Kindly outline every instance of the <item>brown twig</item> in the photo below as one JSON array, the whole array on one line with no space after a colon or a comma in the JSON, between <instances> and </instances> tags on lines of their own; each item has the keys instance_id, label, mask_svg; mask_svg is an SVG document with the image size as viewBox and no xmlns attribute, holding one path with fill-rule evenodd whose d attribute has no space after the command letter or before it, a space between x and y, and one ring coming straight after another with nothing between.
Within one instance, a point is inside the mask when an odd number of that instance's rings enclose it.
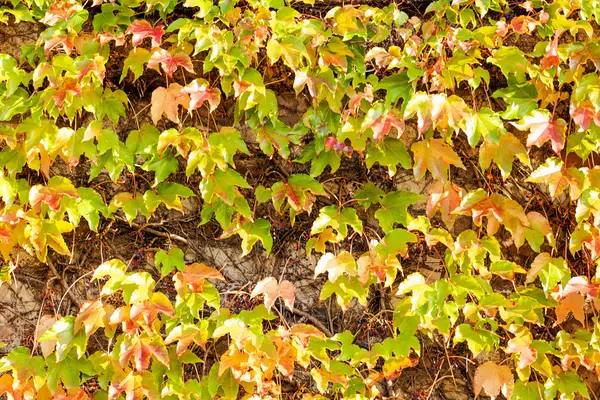
<instances>
[{"instance_id":1,"label":"brown twig","mask_svg":"<svg viewBox=\"0 0 600 400\"><path fill-rule=\"evenodd\" d=\"M69 291L69 286L65 281L59 274L54 265L54 264L50 258L48 256L46 264L47 264L50 270L50 271L59 282L72 302L79 308L81 308L82 302L77 299L71 291Z\"/></svg>"},{"instance_id":2,"label":"brown twig","mask_svg":"<svg viewBox=\"0 0 600 400\"><path fill-rule=\"evenodd\" d=\"M327 337L332 337L333 335L331 331L322 323L317 319L313 316L301 310L294 308L293 313L306 318L307 319L314 325L324 333L325 333Z\"/></svg>"}]
</instances>

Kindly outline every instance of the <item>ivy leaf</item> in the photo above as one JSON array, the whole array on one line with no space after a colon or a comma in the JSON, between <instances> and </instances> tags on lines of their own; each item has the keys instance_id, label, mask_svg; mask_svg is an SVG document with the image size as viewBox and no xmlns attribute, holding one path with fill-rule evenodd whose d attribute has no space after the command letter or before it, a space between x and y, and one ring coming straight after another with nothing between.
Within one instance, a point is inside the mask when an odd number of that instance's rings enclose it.
<instances>
[{"instance_id":1,"label":"ivy leaf","mask_svg":"<svg viewBox=\"0 0 600 400\"><path fill-rule=\"evenodd\" d=\"M593 188L588 188L582 192L581 196L578 201L575 214L577 222L577 224L587 219L593 214L594 220L594 225L599 227L600 223L600 190Z\"/></svg>"},{"instance_id":2,"label":"ivy leaf","mask_svg":"<svg viewBox=\"0 0 600 400\"><path fill-rule=\"evenodd\" d=\"M405 126L403 118L397 111L388 109L381 103L376 103L371 107L370 107L363 121L361 128L364 131L368 129L372 129L374 142L380 142L388 136L393 128L396 130L396 138L401 137L404 131Z\"/></svg>"},{"instance_id":3,"label":"ivy leaf","mask_svg":"<svg viewBox=\"0 0 600 400\"><path fill-rule=\"evenodd\" d=\"M238 151L247 155L251 155L239 131L232 127L222 127L219 132L211 133L208 138L208 142L210 146L211 154L211 159L218 164L220 168L224 170L227 169L227 165L219 160L221 159L230 165L234 167L233 157Z\"/></svg>"},{"instance_id":4,"label":"ivy leaf","mask_svg":"<svg viewBox=\"0 0 600 400\"><path fill-rule=\"evenodd\" d=\"M487 217L488 220L487 231L488 236L494 235L498 230L502 223L512 235L516 246L519 247L524 243L526 229L530 227L530 223L522 207L515 201L496 193L491 194L489 197L483 189L479 189L469 193L463 198L460 206L454 210L453 214L472 215L474 222L476 226L481 226L483 217Z\"/></svg>"},{"instance_id":5,"label":"ivy leaf","mask_svg":"<svg viewBox=\"0 0 600 400\"><path fill-rule=\"evenodd\" d=\"M386 89L386 104L395 104L401 97L405 102L409 101L414 89L409 77L405 71L400 73L387 76L380 80L375 90Z\"/></svg>"},{"instance_id":6,"label":"ivy leaf","mask_svg":"<svg viewBox=\"0 0 600 400\"><path fill-rule=\"evenodd\" d=\"M188 111L191 113L194 110L200 107L205 101L209 103L209 112L214 112L220 103L221 97L220 91L218 89L209 87L208 82L202 79L196 79L180 90L184 94L189 94L190 98L190 102Z\"/></svg>"},{"instance_id":7,"label":"ivy leaf","mask_svg":"<svg viewBox=\"0 0 600 400\"><path fill-rule=\"evenodd\" d=\"M532 211L526 214L529 221L530 227L525 232L525 237L530 246L534 251L539 252L540 250L540 246L544 243L544 239L547 239L549 244L554 247L555 245L555 240L552 229L547 219L542 214Z\"/></svg>"},{"instance_id":8,"label":"ivy leaf","mask_svg":"<svg viewBox=\"0 0 600 400\"><path fill-rule=\"evenodd\" d=\"M150 58L150 52L142 47L132 49L127 57L124 62L122 72L119 83L123 81L127 74L127 71L131 70L134 75L134 81L138 79L143 74L144 64L148 62Z\"/></svg>"},{"instance_id":9,"label":"ivy leaf","mask_svg":"<svg viewBox=\"0 0 600 400\"><path fill-rule=\"evenodd\" d=\"M301 174L289 175L288 181L275 183L272 187L272 200L277 211L280 211L284 201L287 199L289 205L295 212L310 211L317 195L327 196L321 184L313 178L307 175Z\"/></svg>"},{"instance_id":10,"label":"ivy leaf","mask_svg":"<svg viewBox=\"0 0 600 400\"><path fill-rule=\"evenodd\" d=\"M583 172L576 168L564 168L564 162L556 157L550 157L532 173L525 181L536 183L544 183L548 185L550 193L552 199L554 199L568 188L571 199L573 201L577 200L580 196L585 183L585 176Z\"/></svg>"},{"instance_id":11,"label":"ivy leaf","mask_svg":"<svg viewBox=\"0 0 600 400\"><path fill-rule=\"evenodd\" d=\"M160 272L162 278L171 273L175 267L179 271L183 271L185 266L184 258L184 254L182 250L178 248L174 247L169 250L168 253L160 249L155 255L155 266Z\"/></svg>"},{"instance_id":12,"label":"ivy leaf","mask_svg":"<svg viewBox=\"0 0 600 400\"><path fill-rule=\"evenodd\" d=\"M305 46L299 38L292 36L286 36L281 40L277 40L275 37L270 39L267 45L267 55L272 65L281 58L283 58L283 63L293 70L298 70L298 65L302 60L303 57L309 60L309 56Z\"/></svg>"},{"instance_id":13,"label":"ivy leaf","mask_svg":"<svg viewBox=\"0 0 600 400\"><path fill-rule=\"evenodd\" d=\"M279 283L277 281L274 277L267 277L257 283L250 296L253 298L263 294L265 306L270 310L274 304L275 300L279 297L281 297L286 307L293 312L293 308L295 297L294 293L295 289L295 285L289 281L284 280Z\"/></svg>"},{"instance_id":14,"label":"ivy leaf","mask_svg":"<svg viewBox=\"0 0 600 400\"><path fill-rule=\"evenodd\" d=\"M540 147L547 141L551 141L552 147L556 154L560 155L560 153L564 147L566 122L562 119L552 120L552 116L548 110L536 110L523 117L523 119L516 123L512 122L511 124L521 131L530 130L530 133L527 139L527 147L529 148L534 145Z\"/></svg>"},{"instance_id":15,"label":"ivy leaf","mask_svg":"<svg viewBox=\"0 0 600 400\"><path fill-rule=\"evenodd\" d=\"M260 240L264 247L268 256L270 254L273 244L273 240L270 233L271 225L267 220L260 218L252 222L248 222L241 226L236 232L242 239L242 249L243 251L242 256L249 254L256 242Z\"/></svg>"},{"instance_id":16,"label":"ivy leaf","mask_svg":"<svg viewBox=\"0 0 600 400\"><path fill-rule=\"evenodd\" d=\"M301 154L294 162L302 163L311 162L310 177L316 177L321 175L327 166L330 166L330 173L333 174L339 169L341 162L341 157L339 153L333 149L325 151L322 151L318 154L316 154L315 146L314 142L306 146Z\"/></svg>"},{"instance_id":17,"label":"ivy leaf","mask_svg":"<svg viewBox=\"0 0 600 400\"><path fill-rule=\"evenodd\" d=\"M232 169L224 171L217 169L214 174L202 180L200 187L203 199L207 202L212 203L214 194L217 196L230 206L234 205L234 201L236 197L237 187L246 188L250 187L244 178L236 171Z\"/></svg>"},{"instance_id":18,"label":"ivy leaf","mask_svg":"<svg viewBox=\"0 0 600 400\"><path fill-rule=\"evenodd\" d=\"M478 367L475 372L473 387L474 395L478 396L482 390L494 400L502 392L506 399L511 398L514 389L514 378L512 372L508 366L504 365L499 365L493 362L486 362Z\"/></svg>"},{"instance_id":19,"label":"ivy leaf","mask_svg":"<svg viewBox=\"0 0 600 400\"><path fill-rule=\"evenodd\" d=\"M161 48L153 52L147 64L147 68L154 68L160 64L163 70L170 79L178 67L182 67L192 74L195 73L191 59L187 54L181 51L175 52L173 53Z\"/></svg>"},{"instance_id":20,"label":"ivy leaf","mask_svg":"<svg viewBox=\"0 0 600 400\"><path fill-rule=\"evenodd\" d=\"M175 282L175 287L178 292L185 293L184 288L188 288L193 292L201 292L207 279L226 280L218 270L200 263L193 263L184 267L182 271L176 273L173 279Z\"/></svg>"},{"instance_id":21,"label":"ivy leaf","mask_svg":"<svg viewBox=\"0 0 600 400\"><path fill-rule=\"evenodd\" d=\"M107 315L107 311L110 311L110 306L106 306L99 300L87 300L82 305L74 321L74 332L78 333L83 327L86 335L88 337L100 328L105 326L105 318Z\"/></svg>"},{"instance_id":22,"label":"ivy leaf","mask_svg":"<svg viewBox=\"0 0 600 400\"><path fill-rule=\"evenodd\" d=\"M299 144L302 135L292 130L278 120L275 122L269 121L257 130L257 140L260 147L261 151L267 155L272 156L276 150L284 159L288 159L290 154L289 145L292 144Z\"/></svg>"},{"instance_id":23,"label":"ivy leaf","mask_svg":"<svg viewBox=\"0 0 600 400\"><path fill-rule=\"evenodd\" d=\"M388 193L380 202L380 208L375 213L375 217L377 218L384 233L388 233L392 230L395 223L399 223L406 227L411 219L407 210L409 206L424 199L421 195L402 190Z\"/></svg>"},{"instance_id":24,"label":"ivy leaf","mask_svg":"<svg viewBox=\"0 0 600 400\"><path fill-rule=\"evenodd\" d=\"M410 169L412 164L410 156L405 147L404 143L399 140L391 138L387 138L379 143L369 142L367 146L365 162L367 167L370 168L377 162L382 166L388 167L390 176L396 175L397 170L397 165L400 164L405 169Z\"/></svg>"},{"instance_id":25,"label":"ivy leaf","mask_svg":"<svg viewBox=\"0 0 600 400\"><path fill-rule=\"evenodd\" d=\"M195 196L194 192L187 187L177 183L171 182L162 182L157 187L155 192L150 190L144 194L144 203L149 213L154 213L154 212L160 203L164 203L168 210L174 209L183 213L183 207L181 201L181 197L186 198Z\"/></svg>"},{"instance_id":26,"label":"ivy leaf","mask_svg":"<svg viewBox=\"0 0 600 400\"><path fill-rule=\"evenodd\" d=\"M503 179L507 179L512 170L513 162L515 157L524 164L530 166L530 161L527 151L518 138L509 132L504 132L499 135L497 143L485 139L479 151L479 163L482 170L487 170L490 166L492 161L497 165L500 170Z\"/></svg>"},{"instance_id":27,"label":"ivy leaf","mask_svg":"<svg viewBox=\"0 0 600 400\"><path fill-rule=\"evenodd\" d=\"M551 399L552 398L556 398L558 392L560 392L560 398L565 399L572 400L576 398L576 393L579 393L583 398L590 399L589 393L586 384L578 373L572 370L561 373L557 373L549 378L544 385L545 390L544 392L545 398Z\"/></svg>"},{"instance_id":28,"label":"ivy leaf","mask_svg":"<svg viewBox=\"0 0 600 400\"><path fill-rule=\"evenodd\" d=\"M375 186L371 182L367 182L363 187L355 191L354 197L359 205L364 206L365 210L369 208L372 204L379 204L385 195L385 192L381 189Z\"/></svg>"},{"instance_id":29,"label":"ivy leaf","mask_svg":"<svg viewBox=\"0 0 600 400\"><path fill-rule=\"evenodd\" d=\"M526 277L526 283L532 283L538 276L539 278L545 294L547 298L549 294L559 282L565 282L570 276L570 270L562 257L558 258L552 258L549 253L543 252L536 256L536 257L532 263Z\"/></svg>"},{"instance_id":30,"label":"ivy leaf","mask_svg":"<svg viewBox=\"0 0 600 400\"><path fill-rule=\"evenodd\" d=\"M500 135L505 133L506 130L502 121L498 115L491 109L484 107L479 110L465 115L465 124L464 131L468 138L468 141L471 147L475 147L478 143L482 135L487 142L497 143L500 139Z\"/></svg>"},{"instance_id":31,"label":"ivy leaf","mask_svg":"<svg viewBox=\"0 0 600 400\"><path fill-rule=\"evenodd\" d=\"M451 229L457 216L452 213L460 204L465 192L462 188L449 181L445 182L437 181L431 189L426 208L427 218L431 218L439 209L443 221L449 229Z\"/></svg>"},{"instance_id":32,"label":"ivy leaf","mask_svg":"<svg viewBox=\"0 0 600 400\"><path fill-rule=\"evenodd\" d=\"M445 182L448 178L448 171L451 164L459 168L465 169L465 168L460 158L448 144L442 139L433 138L415 142L410 149L413 151L415 163L414 170L415 180L420 181L425 175L426 170L430 171L434 179L441 180Z\"/></svg>"},{"instance_id":33,"label":"ivy leaf","mask_svg":"<svg viewBox=\"0 0 600 400\"><path fill-rule=\"evenodd\" d=\"M357 272L356 267L356 262L352 254L346 251L342 251L337 256L331 253L325 253L319 260L315 268L315 277L323 273L327 273L330 282L335 283L339 277L345 274L352 276L356 275Z\"/></svg>"},{"instance_id":34,"label":"ivy leaf","mask_svg":"<svg viewBox=\"0 0 600 400\"><path fill-rule=\"evenodd\" d=\"M508 106L501 116L506 120L511 119L521 118L531 112L538 108L538 104L536 100L538 97L538 93L535 86L531 83L518 83L515 77L511 75L508 75L508 86L504 88L495 91L492 96L494 99L500 97L504 99L508 105Z\"/></svg>"},{"instance_id":35,"label":"ivy leaf","mask_svg":"<svg viewBox=\"0 0 600 400\"><path fill-rule=\"evenodd\" d=\"M362 222L358 217L355 208L343 208L341 209L336 206L326 206L321 209L317 218L313 223L310 234L313 235L323 232L327 227L331 227L336 233L335 241L339 242L346 238L348 233L348 226L352 227L357 233L362 234Z\"/></svg>"},{"instance_id":36,"label":"ivy leaf","mask_svg":"<svg viewBox=\"0 0 600 400\"><path fill-rule=\"evenodd\" d=\"M188 110L190 106L190 98L186 95L181 95L182 86L177 83L171 83L168 88L160 87L154 90L152 94L151 105L151 116L154 124L156 125L161 118L163 114L170 120L176 123L180 123L178 112L178 106L182 105Z\"/></svg>"},{"instance_id":37,"label":"ivy leaf","mask_svg":"<svg viewBox=\"0 0 600 400\"><path fill-rule=\"evenodd\" d=\"M504 76L515 76L518 82L524 82L529 69L529 63L524 54L519 48L512 46L503 46L491 52L492 56L488 57L487 61L490 63L500 67Z\"/></svg>"},{"instance_id":38,"label":"ivy leaf","mask_svg":"<svg viewBox=\"0 0 600 400\"><path fill-rule=\"evenodd\" d=\"M356 277L350 277L346 275L341 275L334 284L328 280L323 286L319 299L321 301L325 300L335 293L336 295L336 301L343 311L347 311L353 299L356 298L361 305L366 306L367 304L367 299L368 291Z\"/></svg>"},{"instance_id":39,"label":"ivy leaf","mask_svg":"<svg viewBox=\"0 0 600 400\"><path fill-rule=\"evenodd\" d=\"M380 258L385 259L390 255L394 255L399 254L403 256L406 256L408 249L407 243L417 241L417 236L410 232L403 229L394 229L387 233L381 242L382 243L377 244L375 248Z\"/></svg>"},{"instance_id":40,"label":"ivy leaf","mask_svg":"<svg viewBox=\"0 0 600 400\"><path fill-rule=\"evenodd\" d=\"M161 43L162 37L165 33L163 25L158 25L154 28L147 20L134 20L130 25L126 32L128 34L132 34L132 43L134 47L140 46L145 38L150 37L152 40L151 47L160 47Z\"/></svg>"},{"instance_id":41,"label":"ivy leaf","mask_svg":"<svg viewBox=\"0 0 600 400\"><path fill-rule=\"evenodd\" d=\"M585 326L586 322L586 318L584 309L585 303L585 297L578 293L572 293L561 299L555 309L556 315L556 320L555 325L560 324L565 321L570 312L572 313L574 318L578 320L581 324Z\"/></svg>"}]
</instances>

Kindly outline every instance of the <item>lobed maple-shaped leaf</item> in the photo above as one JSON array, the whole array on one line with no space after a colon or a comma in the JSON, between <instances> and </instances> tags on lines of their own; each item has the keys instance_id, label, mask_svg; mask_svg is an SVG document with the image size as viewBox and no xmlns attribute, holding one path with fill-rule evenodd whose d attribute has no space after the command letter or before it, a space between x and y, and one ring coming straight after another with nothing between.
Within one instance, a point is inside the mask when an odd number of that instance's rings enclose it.
<instances>
[{"instance_id":1,"label":"lobed maple-shaped leaf","mask_svg":"<svg viewBox=\"0 0 600 400\"><path fill-rule=\"evenodd\" d=\"M437 211L440 211L442 219L448 228L451 229L457 216L452 213L460 204L466 192L464 189L449 181L445 182L437 181L434 186L430 190L430 194L428 199L426 208L427 218L431 218Z\"/></svg>"},{"instance_id":2,"label":"lobed maple-shaped leaf","mask_svg":"<svg viewBox=\"0 0 600 400\"><path fill-rule=\"evenodd\" d=\"M548 141L551 141L552 149L559 155L564 147L566 122L562 119L553 120L553 117L548 110L536 110L523 117L518 123L512 122L510 123L521 131L530 131L527 140L527 148L534 146L540 147Z\"/></svg>"},{"instance_id":3,"label":"lobed maple-shaped leaf","mask_svg":"<svg viewBox=\"0 0 600 400\"><path fill-rule=\"evenodd\" d=\"M460 130L466 117L472 114L469 109L464 100L455 95L447 96L443 93L437 94L429 94L422 92L417 92L407 103L404 113L405 120L416 114L418 119L418 131L420 138L432 127L440 129L444 132L451 130L456 133Z\"/></svg>"},{"instance_id":4,"label":"lobed maple-shaped leaf","mask_svg":"<svg viewBox=\"0 0 600 400\"><path fill-rule=\"evenodd\" d=\"M495 193L488 196L486 192L482 189L478 189L469 193L464 197L460 206L452 213L463 215L471 215L476 226L481 226L483 217L487 217L488 222L487 227L487 236L495 235L502 223L512 235L516 246L519 247L524 243L526 229L530 227L530 222L522 207L515 201L499 194Z\"/></svg>"},{"instance_id":5,"label":"lobed maple-shaped leaf","mask_svg":"<svg viewBox=\"0 0 600 400\"><path fill-rule=\"evenodd\" d=\"M152 47L158 47L161 45L162 37L165 33L163 25L158 25L154 27L146 20L134 20L130 25L125 34L132 34L132 43L134 47L138 46L142 43L145 38L150 37L152 41L151 43Z\"/></svg>"},{"instance_id":6,"label":"lobed maple-shaped leaf","mask_svg":"<svg viewBox=\"0 0 600 400\"><path fill-rule=\"evenodd\" d=\"M215 88L210 88L207 81L200 79L196 79L181 90L181 93L189 94L190 98L189 111L190 112L200 107L205 101L209 103L209 111L212 112L218 107L221 99L219 90Z\"/></svg>"},{"instance_id":7,"label":"lobed maple-shaped leaf","mask_svg":"<svg viewBox=\"0 0 600 400\"><path fill-rule=\"evenodd\" d=\"M514 158L516 158L524 164L530 166L530 160L526 149L517 137L509 132L502 132L498 138L498 142L494 142L490 140L485 139L479 150L479 163L482 170L487 170L493 161L499 168L503 179L507 179L512 170Z\"/></svg>"},{"instance_id":8,"label":"lobed maple-shaped leaf","mask_svg":"<svg viewBox=\"0 0 600 400\"><path fill-rule=\"evenodd\" d=\"M339 242L345 239L348 233L348 228L349 226L353 228L355 232L362 234L363 228L361 220L358 217L355 209L350 207L340 208L336 206L325 206L319 212L319 216L315 220L311 228L310 234L313 235L323 232L330 227L336 232L335 238L335 242Z\"/></svg>"},{"instance_id":9,"label":"lobed maple-shaped leaf","mask_svg":"<svg viewBox=\"0 0 600 400\"><path fill-rule=\"evenodd\" d=\"M267 277L257 283L250 296L253 298L262 294L264 297L264 305L270 310L274 304L275 300L280 296L287 308L293 312L293 308L295 297L294 293L295 289L295 285L291 281L284 280L279 283L277 281L274 277Z\"/></svg>"},{"instance_id":10,"label":"lobed maple-shaped leaf","mask_svg":"<svg viewBox=\"0 0 600 400\"><path fill-rule=\"evenodd\" d=\"M512 372L508 366L504 365L499 365L493 362L486 362L478 367L475 372L473 385L473 389L475 396L478 396L482 390L493 399L497 398L502 393L507 399L511 398L514 388L514 378Z\"/></svg>"},{"instance_id":11,"label":"lobed maple-shaped leaf","mask_svg":"<svg viewBox=\"0 0 600 400\"><path fill-rule=\"evenodd\" d=\"M352 254L346 251L342 251L337 256L331 253L325 253L319 260L315 269L315 277L323 273L327 273L329 281L333 283L342 275L345 274L352 276L356 275L356 262Z\"/></svg>"},{"instance_id":12,"label":"lobed maple-shaped leaf","mask_svg":"<svg viewBox=\"0 0 600 400\"><path fill-rule=\"evenodd\" d=\"M381 103L376 103L374 106L369 108L361 127L362 131L370 128L373 133L373 138L376 142L380 142L389 135L392 129L396 129L396 138L401 137L404 131L405 125L402 116L395 110L389 110Z\"/></svg>"},{"instance_id":13,"label":"lobed maple-shaped leaf","mask_svg":"<svg viewBox=\"0 0 600 400\"><path fill-rule=\"evenodd\" d=\"M477 111L465 115L464 131L468 138L469 143L473 148L478 144L481 137L483 137L486 141L497 142L500 135L506 132L504 125L498 114L492 110L484 107Z\"/></svg>"},{"instance_id":14,"label":"lobed maple-shaped leaf","mask_svg":"<svg viewBox=\"0 0 600 400\"><path fill-rule=\"evenodd\" d=\"M47 186L39 185L32 186L29 192L29 202L31 206L36 212L41 212L41 204L46 204L54 211L58 211L61 207L61 199L66 196L75 199L79 199L79 193L70 180L64 177L58 176L53 176L48 182Z\"/></svg>"},{"instance_id":15,"label":"lobed maple-shaped leaf","mask_svg":"<svg viewBox=\"0 0 600 400\"><path fill-rule=\"evenodd\" d=\"M572 313L573 317L584 325L586 324L586 318L584 309L585 305L585 297L578 293L572 293L560 299L559 304L555 308L556 315L556 319L555 326L564 322L570 313Z\"/></svg>"},{"instance_id":16,"label":"lobed maple-shaped leaf","mask_svg":"<svg viewBox=\"0 0 600 400\"><path fill-rule=\"evenodd\" d=\"M416 193L401 190L388 193L383 197L380 203L380 208L375 212L375 216L378 220L381 227L385 234L389 232L393 229L395 223L398 223L406 227L412 218L408 212L408 207L417 202L423 200L422 196Z\"/></svg>"},{"instance_id":17,"label":"lobed maple-shaped leaf","mask_svg":"<svg viewBox=\"0 0 600 400\"><path fill-rule=\"evenodd\" d=\"M313 178L307 175L301 174L295 174L288 177L287 181L282 181L275 183L272 187L272 199L276 210L280 211L283 203L286 199L292 210L296 212L306 211L310 211L317 195L327 196L321 184Z\"/></svg>"},{"instance_id":18,"label":"lobed maple-shaped leaf","mask_svg":"<svg viewBox=\"0 0 600 400\"><path fill-rule=\"evenodd\" d=\"M570 106L570 114L574 122L579 126L578 131L581 132L588 130L593 120L596 126L600 127L600 113L589 101L585 101L577 104L572 103Z\"/></svg>"},{"instance_id":19,"label":"lobed maple-shaped leaf","mask_svg":"<svg viewBox=\"0 0 600 400\"><path fill-rule=\"evenodd\" d=\"M177 290L184 292L188 286L193 292L201 292L207 279L225 280L223 276L218 270L200 263L193 263L184 267L183 271L177 272L173 278Z\"/></svg>"},{"instance_id":20,"label":"lobed maple-shaped leaf","mask_svg":"<svg viewBox=\"0 0 600 400\"><path fill-rule=\"evenodd\" d=\"M194 73L193 65L190 57L185 53L181 51L175 52L173 53L161 48L153 52L147 64L147 68L154 68L160 64L164 72L171 78L179 66L191 73Z\"/></svg>"},{"instance_id":21,"label":"lobed maple-shaped leaf","mask_svg":"<svg viewBox=\"0 0 600 400\"><path fill-rule=\"evenodd\" d=\"M181 105L187 109L190 107L190 100L188 94L181 94L182 86L177 83L171 83L168 88L160 87L153 91L151 101L151 116L154 124L156 125L163 115L163 114L170 120L176 123L180 123L178 110L178 106Z\"/></svg>"},{"instance_id":22,"label":"lobed maple-shaped leaf","mask_svg":"<svg viewBox=\"0 0 600 400\"><path fill-rule=\"evenodd\" d=\"M88 300L82 305L75 319L74 326L74 332L76 333L80 331L82 327L85 329L86 336L88 337L94 333L98 329L105 326L107 317L110 311L111 306L107 307L99 300Z\"/></svg>"},{"instance_id":23,"label":"lobed maple-shaped leaf","mask_svg":"<svg viewBox=\"0 0 600 400\"><path fill-rule=\"evenodd\" d=\"M57 24L62 21L66 21L70 18L77 12L82 9L81 3L74 1L53 1L48 8L43 18L38 21L49 26L53 26Z\"/></svg>"},{"instance_id":24,"label":"lobed maple-shaped leaf","mask_svg":"<svg viewBox=\"0 0 600 400\"><path fill-rule=\"evenodd\" d=\"M594 219L594 225L599 228L600 224L600 190L595 188L589 188L583 191L577 203L577 206L575 212L576 219L578 223L588 219L592 215Z\"/></svg>"},{"instance_id":25,"label":"lobed maple-shaped leaf","mask_svg":"<svg viewBox=\"0 0 600 400\"><path fill-rule=\"evenodd\" d=\"M526 180L527 182L540 183L544 183L548 185L551 198L554 199L560 195L567 187L572 201L577 200L580 196L585 184L585 174L579 169L571 167L565 168L563 161L556 157L550 157L531 174Z\"/></svg>"},{"instance_id":26,"label":"lobed maple-shaped leaf","mask_svg":"<svg viewBox=\"0 0 600 400\"><path fill-rule=\"evenodd\" d=\"M509 340L507 345L506 352L509 353L519 353L519 361L518 368L523 369L532 364L537 358L537 352L536 348L532 347L533 336L528 328L515 324L511 324L508 330L516 336Z\"/></svg>"},{"instance_id":27,"label":"lobed maple-shaped leaf","mask_svg":"<svg viewBox=\"0 0 600 400\"><path fill-rule=\"evenodd\" d=\"M595 260L600 257L600 232L597 227L589 223L586 222L578 225L571 235L569 243L569 251L573 254L581 250L582 246L584 246L590 251L592 260Z\"/></svg>"},{"instance_id":28,"label":"lobed maple-shaped leaf","mask_svg":"<svg viewBox=\"0 0 600 400\"><path fill-rule=\"evenodd\" d=\"M357 261L358 272L357 272L359 281L363 284L366 284L373 275L374 275L379 283L385 283L386 288L387 287L391 286L395 279L398 271L403 271L396 255L391 254L386 257L388 258L383 258L376 252L377 241L374 241L369 244L369 251L361 255Z\"/></svg>"},{"instance_id":29,"label":"lobed maple-shaped leaf","mask_svg":"<svg viewBox=\"0 0 600 400\"><path fill-rule=\"evenodd\" d=\"M445 143L444 139L432 138L415 142L411 147L414 157L415 162L414 169L415 180L419 181L424 177L427 169L431 173L434 179L440 180L445 182L448 178L448 171L451 164L459 168L465 169L460 157L454 151L451 146Z\"/></svg>"}]
</instances>

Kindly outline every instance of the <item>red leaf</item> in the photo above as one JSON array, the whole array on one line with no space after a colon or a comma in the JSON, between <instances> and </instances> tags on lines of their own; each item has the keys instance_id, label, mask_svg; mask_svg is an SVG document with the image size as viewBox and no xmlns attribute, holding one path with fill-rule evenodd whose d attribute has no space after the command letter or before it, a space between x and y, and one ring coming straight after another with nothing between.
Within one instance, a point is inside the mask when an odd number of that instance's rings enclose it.
<instances>
[{"instance_id":1,"label":"red leaf","mask_svg":"<svg viewBox=\"0 0 600 400\"><path fill-rule=\"evenodd\" d=\"M576 105L571 103L570 109L570 113L573 120L579 127L578 131L582 132L588 129L592 120L596 123L596 125L600 126L600 112L598 114L590 102L584 102Z\"/></svg>"},{"instance_id":2,"label":"red leaf","mask_svg":"<svg viewBox=\"0 0 600 400\"><path fill-rule=\"evenodd\" d=\"M555 66L559 67L560 61L558 54L558 43L559 35L555 35L554 39L548 45L546 49L546 55L541 59L540 65L543 69L547 69Z\"/></svg>"},{"instance_id":3,"label":"red leaf","mask_svg":"<svg viewBox=\"0 0 600 400\"><path fill-rule=\"evenodd\" d=\"M74 40L74 36L65 34L61 35L54 36L49 39L45 41L44 48L44 53L47 58L51 51L61 45L63 51L68 55L72 53L75 46Z\"/></svg>"},{"instance_id":4,"label":"red leaf","mask_svg":"<svg viewBox=\"0 0 600 400\"><path fill-rule=\"evenodd\" d=\"M197 79L182 89L180 93L186 93L190 95L190 105L189 110L190 112L198 108L206 101L209 103L210 108L210 112L212 112L216 109L220 102L220 91L217 89L208 87L207 82L200 79Z\"/></svg>"},{"instance_id":5,"label":"red leaf","mask_svg":"<svg viewBox=\"0 0 600 400\"><path fill-rule=\"evenodd\" d=\"M563 119L553 120L549 112L542 112L537 110L526 116L518 123L512 123L518 130L531 130L527 140L528 149L534 145L540 147L546 142L550 140L554 151L559 155L564 147L566 122Z\"/></svg>"},{"instance_id":6,"label":"red leaf","mask_svg":"<svg viewBox=\"0 0 600 400\"><path fill-rule=\"evenodd\" d=\"M148 62L147 68L153 68L160 64L163 70L167 75L168 77L172 77L173 74L179 66L185 69L190 73L194 73L193 65L189 56L183 52L179 52L172 54L168 51L164 49L155 50Z\"/></svg>"},{"instance_id":7,"label":"red leaf","mask_svg":"<svg viewBox=\"0 0 600 400\"><path fill-rule=\"evenodd\" d=\"M141 44L146 37L150 37L152 40L152 47L159 47L161 44L162 37L165 33L163 25L159 25L153 28L151 24L147 21L143 20L137 20L132 22L126 33L128 34L132 34L132 43L134 47L136 47Z\"/></svg>"}]
</instances>

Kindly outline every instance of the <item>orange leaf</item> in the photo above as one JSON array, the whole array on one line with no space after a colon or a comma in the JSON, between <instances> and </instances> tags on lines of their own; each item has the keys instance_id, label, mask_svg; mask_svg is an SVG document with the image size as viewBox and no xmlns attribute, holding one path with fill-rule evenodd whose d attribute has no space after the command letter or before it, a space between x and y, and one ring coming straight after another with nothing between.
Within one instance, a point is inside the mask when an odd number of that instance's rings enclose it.
<instances>
[{"instance_id":1,"label":"orange leaf","mask_svg":"<svg viewBox=\"0 0 600 400\"><path fill-rule=\"evenodd\" d=\"M415 164L414 167L414 175L416 180L419 181L424 177L427 169L432 174L433 178L444 181L448 180L448 171L451 164L459 168L465 169L460 157L455 153L451 146L446 143L443 139L435 138L415 142L411 148L414 155Z\"/></svg>"},{"instance_id":2,"label":"orange leaf","mask_svg":"<svg viewBox=\"0 0 600 400\"><path fill-rule=\"evenodd\" d=\"M499 365L493 362L486 362L477 368L474 378L473 390L475 395L478 396L482 390L494 400L501 392L507 399L511 398L514 387L514 379L511 371L509 367L505 365Z\"/></svg>"},{"instance_id":3,"label":"orange leaf","mask_svg":"<svg viewBox=\"0 0 600 400\"><path fill-rule=\"evenodd\" d=\"M562 299L556 307L555 310L557 319L555 325L562 323L568 316L569 312L573 312L573 317L585 325L585 314L584 310L585 300L584 296L578 293L571 293Z\"/></svg>"},{"instance_id":4,"label":"orange leaf","mask_svg":"<svg viewBox=\"0 0 600 400\"><path fill-rule=\"evenodd\" d=\"M81 5L75 1L72 2L68 1L52 1L44 16L40 21L40 22L45 24L49 26L53 26L62 21L66 21L74 14L81 9Z\"/></svg>"},{"instance_id":5,"label":"orange leaf","mask_svg":"<svg viewBox=\"0 0 600 400\"><path fill-rule=\"evenodd\" d=\"M155 126L161 118L163 114L170 120L176 123L180 123L178 111L178 106L181 105L189 109L189 96L181 93L182 86L176 83L171 83L168 88L160 87L153 91L151 101L151 116Z\"/></svg>"},{"instance_id":6,"label":"orange leaf","mask_svg":"<svg viewBox=\"0 0 600 400\"><path fill-rule=\"evenodd\" d=\"M186 265L183 271L176 274L173 278L176 284L176 290L184 285L188 285L191 288L193 292L200 292L207 278L208 279L226 280L218 270L200 263L193 263L195 264Z\"/></svg>"},{"instance_id":7,"label":"orange leaf","mask_svg":"<svg viewBox=\"0 0 600 400\"><path fill-rule=\"evenodd\" d=\"M451 214L460 204L465 192L463 189L449 181L445 183L438 181L436 183L430 191L430 195L427 204L427 217L430 218L439 210L442 218L447 227L451 229L456 218L456 215Z\"/></svg>"},{"instance_id":8,"label":"orange leaf","mask_svg":"<svg viewBox=\"0 0 600 400\"><path fill-rule=\"evenodd\" d=\"M251 294L252 299L253 298L263 293L265 306L269 309L272 307L277 297L281 297L283 300L287 308L293 311L293 306L295 299L294 290L295 292L295 285L289 281L285 280L278 284L275 278L271 277L268 277L258 282Z\"/></svg>"}]
</instances>

